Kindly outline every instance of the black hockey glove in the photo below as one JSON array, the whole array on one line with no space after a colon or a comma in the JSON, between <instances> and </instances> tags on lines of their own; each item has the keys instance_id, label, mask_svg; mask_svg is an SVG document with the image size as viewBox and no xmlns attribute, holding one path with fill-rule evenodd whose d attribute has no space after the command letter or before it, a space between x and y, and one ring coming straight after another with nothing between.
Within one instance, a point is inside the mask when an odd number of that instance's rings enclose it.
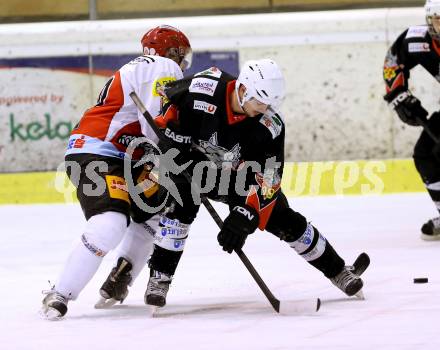
<instances>
[{"instance_id":1,"label":"black hockey glove","mask_svg":"<svg viewBox=\"0 0 440 350\"><path fill-rule=\"evenodd\" d=\"M420 100L415 97L408 91L403 91L396 96L390 103L395 110L401 120L405 123L412 126L418 126L422 124L417 120L418 118L425 121L428 113L421 104Z\"/></svg>"},{"instance_id":2,"label":"black hockey glove","mask_svg":"<svg viewBox=\"0 0 440 350\"><path fill-rule=\"evenodd\" d=\"M219 243L223 248L223 250L231 254L233 250L241 249L243 246L248 235L252 233L257 229L259 222L259 216L256 210L246 205L242 206L235 206L228 216L225 220L220 232L217 237Z\"/></svg>"}]
</instances>

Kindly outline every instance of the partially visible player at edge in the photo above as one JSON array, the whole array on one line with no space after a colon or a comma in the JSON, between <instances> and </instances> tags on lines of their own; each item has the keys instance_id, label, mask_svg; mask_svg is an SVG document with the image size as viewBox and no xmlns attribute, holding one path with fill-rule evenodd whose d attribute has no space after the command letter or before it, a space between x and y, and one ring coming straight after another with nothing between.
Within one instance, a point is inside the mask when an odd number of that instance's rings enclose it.
<instances>
[{"instance_id":1,"label":"partially visible player at edge","mask_svg":"<svg viewBox=\"0 0 440 350\"><path fill-rule=\"evenodd\" d=\"M149 30L141 40L144 55L129 62L117 71L105 85L100 94L96 105L85 112L69 139L65 160L68 175L77 188L77 196L87 221L81 236L81 240L71 253L53 288L46 292L41 312L47 319L58 319L66 314L68 301L75 300L96 272L104 256L118 245L125 233L143 238L138 240L139 248L147 252L152 250L152 236L145 233L144 222L152 216L136 207L127 190L123 160L128 144L137 137L146 137L156 143L158 139L129 96L130 92L135 91L152 115L158 115L164 103L159 90L167 82L183 78L182 71L190 66L192 53L189 41L183 33L174 27L163 25ZM133 181L142 182L149 174L141 167L132 169ZM144 193L145 197L158 196L157 191L158 186L154 186ZM103 184L103 193L95 193L97 179ZM144 155L142 151L132 155L134 161ZM92 172L98 179L88 178ZM78 165L81 171L74 171L79 168L72 165Z\"/></svg>"},{"instance_id":2,"label":"partially visible player at edge","mask_svg":"<svg viewBox=\"0 0 440 350\"><path fill-rule=\"evenodd\" d=\"M422 105L419 99L412 95L408 88L408 82L411 69L420 64L440 83L440 0L428 0L425 5L426 25L411 26L402 33L392 45L387 53L384 65L383 75L386 86L386 94L384 98L394 109L401 120L408 125L417 126L421 125L420 120L426 122L431 131L440 137L440 113L436 112L427 120L428 113ZM440 213L440 144L436 144L431 138L426 131L423 131L415 145L413 156L416 167L436 208ZM421 228L421 238L425 240L440 240L440 215L426 222Z\"/></svg>"},{"instance_id":3,"label":"partially visible player at edge","mask_svg":"<svg viewBox=\"0 0 440 350\"><path fill-rule=\"evenodd\" d=\"M157 120L172 144L182 152L183 161L193 160L193 166L198 160L208 159L217 169L216 187L208 193L208 197L228 204L230 211L218 235L219 243L227 253L242 248L248 235L258 229L269 231L292 248L309 263L320 271L345 294L352 296L361 290L363 283L351 266L347 266L326 238L301 214L292 210L280 187L284 160L284 148L285 128L279 109L285 94L284 78L277 64L268 58L246 62L242 67L238 79L214 67L181 80L167 84L165 94L172 104L165 115ZM162 215L156 237L155 248L149 263L150 277L145 295L145 302L150 305L165 306L167 292L181 256L190 227L198 212L199 206L194 204L190 186L185 179L174 178L183 200L183 207L174 201ZM127 294L127 282L130 278L130 269L121 269L120 266L129 266L138 260L139 246L133 238L132 249L119 258L117 265L112 271L100 290L102 296L107 296L122 301ZM262 170L258 171L248 168L246 184L247 194L237 194L234 180L249 161L257 162ZM218 187L221 171L232 171L231 181L226 194L218 194ZM277 168L267 168L266 161L272 157L282 166Z\"/></svg>"}]
</instances>

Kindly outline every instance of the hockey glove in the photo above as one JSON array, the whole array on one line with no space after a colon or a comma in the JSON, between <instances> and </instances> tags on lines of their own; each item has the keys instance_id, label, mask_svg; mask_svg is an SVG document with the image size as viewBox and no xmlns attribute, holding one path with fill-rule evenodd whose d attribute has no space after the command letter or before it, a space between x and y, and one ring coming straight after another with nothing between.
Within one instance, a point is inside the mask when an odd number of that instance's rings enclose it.
<instances>
[{"instance_id":1,"label":"hockey glove","mask_svg":"<svg viewBox=\"0 0 440 350\"><path fill-rule=\"evenodd\" d=\"M257 229L259 222L259 216L256 210L251 207L245 205L243 206L235 206L228 216L225 220L220 232L217 237L219 243L223 248L223 250L231 254L233 250L237 250L242 248L248 235L252 233Z\"/></svg>"},{"instance_id":2,"label":"hockey glove","mask_svg":"<svg viewBox=\"0 0 440 350\"><path fill-rule=\"evenodd\" d=\"M417 120L418 118L425 121L428 113L421 104L420 100L415 97L408 91L403 91L394 98L390 103L395 110L401 120L405 123L412 126L419 126L420 122Z\"/></svg>"}]
</instances>

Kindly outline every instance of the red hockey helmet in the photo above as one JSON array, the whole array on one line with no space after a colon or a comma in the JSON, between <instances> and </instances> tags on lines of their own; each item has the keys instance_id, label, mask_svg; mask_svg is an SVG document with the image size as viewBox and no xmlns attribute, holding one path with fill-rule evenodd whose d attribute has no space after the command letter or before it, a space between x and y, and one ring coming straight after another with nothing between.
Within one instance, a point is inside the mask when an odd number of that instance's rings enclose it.
<instances>
[{"instance_id":1,"label":"red hockey helmet","mask_svg":"<svg viewBox=\"0 0 440 350\"><path fill-rule=\"evenodd\" d=\"M181 31L174 27L167 25L161 25L150 30L142 37L141 42L143 49L143 55L157 55L171 59L174 61L184 70L190 67L192 59L192 51L190 43L187 37Z\"/></svg>"}]
</instances>

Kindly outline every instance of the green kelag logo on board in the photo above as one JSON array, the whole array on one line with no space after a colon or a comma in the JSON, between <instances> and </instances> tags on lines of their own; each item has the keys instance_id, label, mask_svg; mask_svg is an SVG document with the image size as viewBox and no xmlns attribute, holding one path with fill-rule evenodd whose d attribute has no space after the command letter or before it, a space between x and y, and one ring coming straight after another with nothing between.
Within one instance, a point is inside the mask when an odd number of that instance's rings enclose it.
<instances>
[{"instance_id":1,"label":"green kelag logo on board","mask_svg":"<svg viewBox=\"0 0 440 350\"><path fill-rule=\"evenodd\" d=\"M40 121L36 121L28 123L17 123L12 112L9 116L10 133L11 141L13 142L17 140L26 141L37 141L46 137L51 140L55 139L66 140L68 139L73 128L72 122L61 121L54 124L51 115L45 112L44 116L45 120L41 122Z\"/></svg>"}]
</instances>

